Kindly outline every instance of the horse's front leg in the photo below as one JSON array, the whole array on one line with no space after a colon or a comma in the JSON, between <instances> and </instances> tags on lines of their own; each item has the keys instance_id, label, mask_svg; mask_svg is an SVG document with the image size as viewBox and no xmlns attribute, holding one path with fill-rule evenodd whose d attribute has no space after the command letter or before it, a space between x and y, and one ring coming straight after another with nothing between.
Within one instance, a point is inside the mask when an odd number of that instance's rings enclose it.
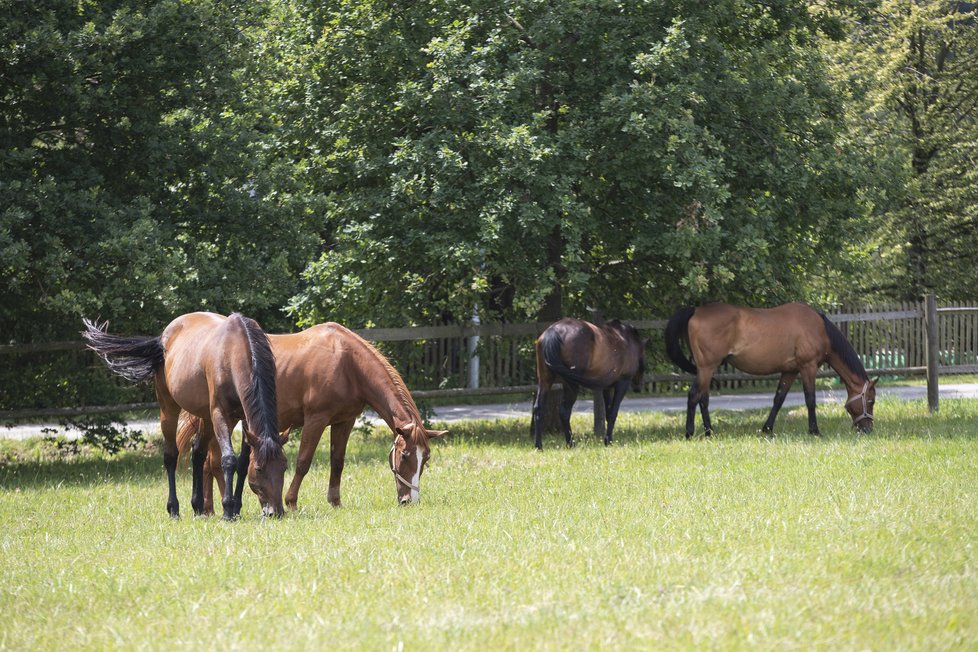
<instances>
[{"instance_id":1,"label":"horse's front leg","mask_svg":"<svg viewBox=\"0 0 978 652\"><path fill-rule=\"evenodd\" d=\"M766 421L762 428L762 432L769 433L773 432L775 420L798 373L792 372L784 372L781 377L775 394L772 408Z\"/></svg>"},{"instance_id":2,"label":"horse's front leg","mask_svg":"<svg viewBox=\"0 0 978 652\"><path fill-rule=\"evenodd\" d=\"M341 507L340 490L340 483L345 461L346 449L350 434L355 424L355 419L346 422L336 423L331 426L331 435L330 458L331 468L328 493L328 500L332 506Z\"/></svg>"},{"instance_id":3,"label":"horse's front leg","mask_svg":"<svg viewBox=\"0 0 978 652\"><path fill-rule=\"evenodd\" d=\"M627 391L628 386L630 382L627 378L619 381L614 387L612 396L610 398L606 395L605 399L606 403L606 419L607 427L604 441L605 445L610 445L612 441L612 436L617 417L623 398Z\"/></svg>"},{"instance_id":4,"label":"horse's front leg","mask_svg":"<svg viewBox=\"0 0 978 652\"><path fill-rule=\"evenodd\" d=\"M816 417L816 396L815 383L817 368L802 370L801 376L808 415L809 433L813 435L820 435Z\"/></svg>"},{"instance_id":5,"label":"horse's front leg","mask_svg":"<svg viewBox=\"0 0 978 652\"><path fill-rule=\"evenodd\" d=\"M324 419L320 417L306 417L303 424L295 471L292 482L285 496L285 506L291 510L296 510L299 489L305 476L309 470L316 450L318 446L326 424Z\"/></svg>"},{"instance_id":6,"label":"horse's front leg","mask_svg":"<svg viewBox=\"0 0 978 652\"><path fill-rule=\"evenodd\" d=\"M245 481L247 477L251 454L251 448L248 442L247 432L248 424L242 421L242 438L241 445L236 467L237 478L234 486L232 507L235 517L239 516L242 507L243 497L243 489Z\"/></svg>"},{"instance_id":7,"label":"horse's front leg","mask_svg":"<svg viewBox=\"0 0 978 652\"><path fill-rule=\"evenodd\" d=\"M212 420L215 436L221 451L221 466L225 481L225 492L222 500L223 510L223 519L230 520L235 519L233 490L234 486L234 476L237 465L237 458L234 454L230 439L230 425L226 419L223 412L220 408L213 408L212 413Z\"/></svg>"},{"instance_id":8,"label":"horse's front leg","mask_svg":"<svg viewBox=\"0 0 978 652\"><path fill-rule=\"evenodd\" d=\"M196 516L201 516L205 514L205 484L204 469L205 463L208 453L208 446L209 442L204 441L202 433L198 433L198 435L192 446L192 486L191 505Z\"/></svg>"}]
</instances>

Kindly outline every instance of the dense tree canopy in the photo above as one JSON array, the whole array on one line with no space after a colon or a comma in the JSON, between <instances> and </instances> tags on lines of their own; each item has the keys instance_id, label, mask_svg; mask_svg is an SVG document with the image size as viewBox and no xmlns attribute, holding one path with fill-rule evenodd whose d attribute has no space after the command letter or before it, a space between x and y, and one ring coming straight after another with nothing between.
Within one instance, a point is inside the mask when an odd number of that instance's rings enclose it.
<instances>
[{"instance_id":1,"label":"dense tree canopy","mask_svg":"<svg viewBox=\"0 0 978 652\"><path fill-rule=\"evenodd\" d=\"M974 3L922 0L883 0L870 11L853 18L845 41L826 46L836 62L835 77L848 82L852 90L850 125L855 140L866 147L875 163L875 174L864 186L872 216L871 247L854 248L853 259L862 259L866 276L858 288L870 296L915 300L927 292L937 292L945 299L974 299L976 286L972 263L978 251L978 62L978 12Z\"/></svg>"},{"instance_id":2,"label":"dense tree canopy","mask_svg":"<svg viewBox=\"0 0 978 652\"><path fill-rule=\"evenodd\" d=\"M768 302L799 296L807 273L832 259L859 208L841 132L842 105L827 82L817 44L822 25L804 2L634 3L588 2L368 2L327 5L297 2L290 42L309 37L300 54L309 74L293 91L305 101L297 138L316 154L310 186L330 200L328 249L307 269L305 290L293 301L293 313L305 323L338 314L358 324L467 317L474 307L511 319L584 311L588 306L617 314L663 313L679 302L721 298Z\"/></svg>"},{"instance_id":3,"label":"dense tree canopy","mask_svg":"<svg viewBox=\"0 0 978 652\"><path fill-rule=\"evenodd\" d=\"M296 288L294 272L308 261L308 246L319 241L302 214L268 198L271 165L256 150L264 138L241 90L241 77L248 72L248 24L259 16L239 7L208 1L27 2L0 1L0 274L4 301L0 303L0 332L5 341L60 339L77 334L81 315L123 320L127 328L157 331L177 313L200 307L228 311L244 308L285 325L279 308Z\"/></svg>"},{"instance_id":4,"label":"dense tree canopy","mask_svg":"<svg viewBox=\"0 0 978 652\"><path fill-rule=\"evenodd\" d=\"M978 249L975 188L976 96L974 6L962 3L898 0L828 2L723 0L717 3L511 0L504 2L395 1L224 3L211 0L120 0L72 3L0 1L0 340L57 340L75 333L80 315L122 320L129 330L155 330L179 312L195 309L244 310L274 329L331 318L357 325L465 320L477 309L484 319L545 318L592 309L627 317L663 315L678 304L718 299L764 304L790 299L845 300L860 296L915 296L928 289L959 297L973 291L965 263Z\"/></svg>"}]
</instances>

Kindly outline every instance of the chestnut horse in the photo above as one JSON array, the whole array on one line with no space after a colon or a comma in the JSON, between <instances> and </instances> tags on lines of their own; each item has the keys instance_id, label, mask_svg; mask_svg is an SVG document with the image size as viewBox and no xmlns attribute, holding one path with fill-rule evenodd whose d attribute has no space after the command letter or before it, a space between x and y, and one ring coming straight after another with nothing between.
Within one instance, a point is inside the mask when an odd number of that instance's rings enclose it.
<instances>
[{"instance_id":1,"label":"chestnut horse","mask_svg":"<svg viewBox=\"0 0 978 652\"><path fill-rule=\"evenodd\" d=\"M841 332L825 315L802 303L791 303L768 309L755 309L716 303L693 308L679 309L668 321L665 333L667 355L680 368L697 376L688 393L686 438L693 436L696 405L700 406L706 435L712 432L708 410L710 383L715 370L724 361L749 374L781 373L772 408L762 429L772 433L776 417L795 378L801 376L808 414L809 433L819 435L815 411L815 381L819 366L824 362L834 369L847 388L848 398L845 406L856 428L865 433L872 431L876 380L870 380L857 354ZM680 338L687 340L695 364L684 355L680 347Z\"/></svg>"},{"instance_id":2,"label":"chestnut horse","mask_svg":"<svg viewBox=\"0 0 978 652\"><path fill-rule=\"evenodd\" d=\"M397 499L403 505L420 499L420 477L430 455L429 438L445 435L445 431L426 430L419 411L400 375L377 349L355 333L336 323L323 323L294 334L268 335L276 359L278 404L278 421L282 431L302 427L302 432L294 477L285 497L285 503L291 509L296 509L299 489L326 426L330 426L330 473L328 500L334 506L341 506L340 485L348 440L357 418L368 405L384 420L395 436L388 460L394 477ZM179 448L186 450L200 426L199 422L191 419L179 435ZM220 490L227 496L231 485L220 483ZM213 468L215 452L212 448L208 466ZM205 477L205 493L212 489L211 482ZM240 481L233 493L240 497ZM247 455L247 448L243 447L242 458Z\"/></svg>"},{"instance_id":3,"label":"chestnut horse","mask_svg":"<svg viewBox=\"0 0 978 652\"><path fill-rule=\"evenodd\" d=\"M250 444L256 451L254 463L248 474L249 482L259 498L264 515L283 515L282 491L287 463L278 434L276 419L275 361L266 335L254 320L235 313L229 317L198 311L175 318L157 337L122 337L108 334L105 326L84 319L86 329L82 334L88 345L104 359L110 370L133 382L154 381L160 408L164 463L169 481L168 513L173 517L179 517L179 503L176 495L175 472L178 457L177 428L181 410L200 418L206 429L214 433L226 482L231 483L236 470L243 475L231 446L230 435L236 422L244 417L249 427ZM198 446L193 452L193 486L191 502L195 514L204 514L203 469L206 449ZM228 495L223 502L225 519L238 517L241 505Z\"/></svg>"},{"instance_id":4,"label":"chestnut horse","mask_svg":"<svg viewBox=\"0 0 978 652\"><path fill-rule=\"evenodd\" d=\"M563 385L563 394L560 409L561 426L568 446L574 446L570 425L571 411L581 386L602 391L605 403L606 423L605 445L610 444L620 404L630 384L636 392L640 387L646 363L644 343L635 328L618 320L612 320L601 326L573 318L564 318L548 327L536 340L536 362L538 386L532 414L532 426L536 449L542 449L543 409L550 388L559 376Z\"/></svg>"}]
</instances>

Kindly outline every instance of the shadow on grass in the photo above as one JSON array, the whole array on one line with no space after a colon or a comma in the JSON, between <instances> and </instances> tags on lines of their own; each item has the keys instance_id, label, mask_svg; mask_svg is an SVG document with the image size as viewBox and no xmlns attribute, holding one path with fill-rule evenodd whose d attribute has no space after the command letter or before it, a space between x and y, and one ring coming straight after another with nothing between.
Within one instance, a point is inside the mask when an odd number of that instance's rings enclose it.
<instances>
[{"instance_id":1,"label":"shadow on grass","mask_svg":"<svg viewBox=\"0 0 978 652\"><path fill-rule=\"evenodd\" d=\"M803 408L786 409L779 415L774 436L759 432L768 411L713 411L715 434L710 440L703 436L701 422L697 419L697 435L689 442L744 440L750 439L799 442L817 446L828 443L910 439L978 439L978 400L943 401L941 412L932 416L923 408L890 403L877 407L877 427L868 435L856 432L841 407L830 406L819 411L820 438L807 433L807 416ZM83 454L65 459L17 460L0 463L0 490L69 486L83 486L111 482L158 482L162 496L166 486L161 453L150 449L124 452L111 457L100 454ZM488 446L520 449L535 454L528 416L509 419L458 422L448 425L449 433L444 440L432 441L432 453L437 456L439 448ZM644 412L620 414L612 446L639 447L654 442L681 442L685 440L684 430L685 416L677 413ZM348 449L347 465L387 465L391 433L383 426L368 433L354 432ZM592 422L590 416L575 416L572 423L576 442L581 446L603 448L603 440L592 432ZM316 453L311 474L329 473L329 445L325 436ZM286 452L290 462L286 480L292 477L300 438L297 434L287 443ZM542 445L548 450L566 448L561 433L546 433ZM181 475L188 478L189 470L182 468Z\"/></svg>"},{"instance_id":2,"label":"shadow on grass","mask_svg":"<svg viewBox=\"0 0 978 652\"><path fill-rule=\"evenodd\" d=\"M936 415L904 407L890 412L878 409L876 426L871 434L863 434L854 429L848 415L838 406L826 406L817 412L821 436L810 435L808 431L807 412L804 408L784 409L778 417L774 434L761 433L761 429L769 410L734 411L716 410L710 413L714 432L711 438L705 438L699 412L696 421L696 433L690 441L752 439L787 440L807 443L816 446L829 442L921 438L978 439L978 402L961 398L961 403L945 402L949 407ZM481 445L534 449L529 417L486 421L467 421L450 424L446 444ZM612 445L642 445L652 442L685 441L685 414L653 412L620 413ZM572 421L572 430L576 444L590 446L603 446L603 438L593 432L593 423L590 416L575 415ZM566 447L563 434L558 432L544 433L542 444L545 449Z\"/></svg>"}]
</instances>

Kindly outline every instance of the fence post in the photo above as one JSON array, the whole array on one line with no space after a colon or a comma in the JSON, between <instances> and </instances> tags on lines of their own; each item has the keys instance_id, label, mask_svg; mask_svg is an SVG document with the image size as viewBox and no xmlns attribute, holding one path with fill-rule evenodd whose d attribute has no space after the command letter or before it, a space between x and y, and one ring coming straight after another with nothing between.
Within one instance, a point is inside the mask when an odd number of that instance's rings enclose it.
<instances>
[{"instance_id":1,"label":"fence post","mask_svg":"<svg viewBox=\"0 0 978 652\"><path fill-rule=\"evenodd\" d=\"M468 382L467 387L470 389L478 389L480 384L480 359L478 351L479 343L480 339L479 335L473 335L468 338L467 346L468 358ZM478 312L478 306L473 309L472 322L473 326L478 326L481 324Z\"/></svg>"},{"instance_id":2,"label":"fence post","mask_svg":"<svg viewBox=\"0 0 978 652\"><path fill-rule=\"evenodd\" d=\"M938 373L939 359L938 324L938 316L936 304L936 298L934 294L928 294L925 298L925 314L927 355L926 360L927 395L929 411L933 413L939 410L939 377Z\"/></svg>"}]
</instances>

